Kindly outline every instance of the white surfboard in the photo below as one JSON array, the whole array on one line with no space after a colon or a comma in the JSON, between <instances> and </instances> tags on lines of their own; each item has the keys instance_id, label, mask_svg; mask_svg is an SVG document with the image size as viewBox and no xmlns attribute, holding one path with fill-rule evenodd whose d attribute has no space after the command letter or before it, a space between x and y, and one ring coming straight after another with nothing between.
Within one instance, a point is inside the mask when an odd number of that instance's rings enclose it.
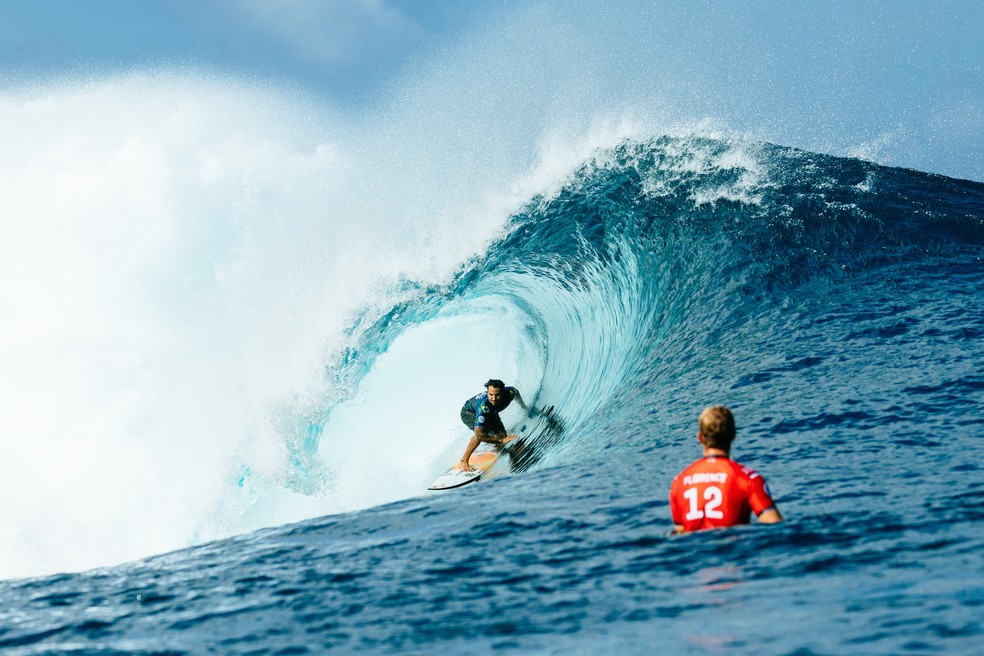
<instances>
[{"instance_id":1,"label":"white surfboard","mask_svg":"<svg viewBox=\"0 0 984 656\"><path fill-rule=\"evenodd\" d=\"M498 455L495 451L484 451L473 454L468 461L475 469L471 471L465 471L452 467L445 472L429 486L427 490L444 490L456 488L478 480L481 476L495 461Z\"/></svg>"},{"instance_id":2,"label":"white surfboard","mask_svg":"<svg viewBox=\"0 0 984 656\"><path fill-rule=\"evenodd\" d=\"M478 480L484 471L480 469L476 469L472 471L465 471L453 468L448 470L434 481L428 488L428 490L444 490L456 488Z\"/></svg>"}]
</instances>

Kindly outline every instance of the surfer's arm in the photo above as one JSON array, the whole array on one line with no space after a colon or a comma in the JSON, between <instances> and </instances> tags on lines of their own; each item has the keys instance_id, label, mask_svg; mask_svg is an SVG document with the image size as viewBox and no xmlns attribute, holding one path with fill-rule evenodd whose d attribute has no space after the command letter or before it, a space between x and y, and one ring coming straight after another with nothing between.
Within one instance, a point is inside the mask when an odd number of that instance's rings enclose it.
<instances>
[{"instance_id":1,"label":"surfer's arm","mask_svg":"<svg viewBox=\"0 0 984 656\"><path fill-rule=\"evenodd\" d=\"M764 523L768 524L781 522L783 519L777 508L774 506L763 511L757 518L759 523Z\"/></svg>"},{"instance_id":2,"label":"surfer's arm","mask_svg":"<svg viewBox=\"0 0 984 656\"><path fill-rule=\"evenodd\" d=\"M510 434L508 435L504 432L500 433L497 433L494 440L489 440L491 443L499 445L500 447L505 445L519 437L517 434Z\"/></svg>"},{"instance_id":3,"label":"surfer's arm","mask_svg":"<svg viewBox=\"0 0 984 656\"><path fill-rule=\"evenodd\" d=\"M749 501L751 508L757 516L758 522L768 524L776 523L784 521L762 477L757 475L749 480L751 487L749 494Z\"/></svg>"}]
</instances>

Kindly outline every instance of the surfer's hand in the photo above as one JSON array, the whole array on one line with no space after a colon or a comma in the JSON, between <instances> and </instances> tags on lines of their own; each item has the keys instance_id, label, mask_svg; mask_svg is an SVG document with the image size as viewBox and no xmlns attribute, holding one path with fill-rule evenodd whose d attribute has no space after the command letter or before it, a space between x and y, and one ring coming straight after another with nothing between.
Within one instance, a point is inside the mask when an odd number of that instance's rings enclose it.
<instances>
[{"instance_id":1,"label":"surfer's hand","mask_svg":"<svg viewBox=\"0 0 984 656\"><path fill-rule=\"evenodd\" d=\"M457 466L457 469L468 472L474 471L474 467L473 467L466 461L460 461Z\"/></svg>"},{"instance_id":2,"label":"surfer's hand","mask_svg":"<svg viewBox=\"0 0 984 656\"><path fill-rule=\"evenodd\" d=\"M515 434L505 436L501 439L500 443L504 445L518 438L519 436Z\"/></svg>"}]
</instances>

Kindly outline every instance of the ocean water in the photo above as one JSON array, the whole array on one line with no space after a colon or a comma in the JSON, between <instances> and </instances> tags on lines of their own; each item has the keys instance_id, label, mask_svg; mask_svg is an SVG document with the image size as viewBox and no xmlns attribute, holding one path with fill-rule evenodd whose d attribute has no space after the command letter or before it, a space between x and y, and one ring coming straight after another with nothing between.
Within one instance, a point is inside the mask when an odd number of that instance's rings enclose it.
<instances>
[{"instance_id":1,"label":"ocean water","mask_svg":"<svg viewBox=\"0 0 984 656\"><path fill-rule=\"evenodd\" d=\"M977 654L984 643L984 477L975 451L984 435L984 184L696 130L610 134L557 169L504 191L506 176L481 180L486 196L444 199L469 187L470 171L434 189L413 186L430 171L359 171L350 142L312 139L311 116L282 127L233 93L256 140L240 142L191 99L161 111L171 127L113 130L81 94L35 104L24 111L56 125L61 111L97 127L81 132L113 152L100 162L113 174L111 212L85 214L99 180L58 136L21 178L4 177L8 197L31 199L33 174L54 170L82 208L58 226L64 238L47 241L51 267L15 248L37 236L5 225L8 270L57 292L53 300L11 295L4 340L28 350L6 367L31 374L5 386L4 420L24 438L4 461L5 506L0 646L5 654L543 653ZM766 476L787 522L671 537L667 493L672 476L699 455L695 417L712 402L730 405L739 425L733 456ZM456 459L468 439L456 410L490 376L518 386L534 410L506 415L527 446L516 458L500 460L489 479L449 493L426 493L426 484ZM124 99L114 123L152 125L147 102ZM92 240L72 217L95 221L117 241ZM388 141L360 145L368 160L383 161ZM353 185L376 205L344 206ZM44 482L30 470L44 460ZM216 135L201 158L203 135Z\"/></svg>"}]
</instances>

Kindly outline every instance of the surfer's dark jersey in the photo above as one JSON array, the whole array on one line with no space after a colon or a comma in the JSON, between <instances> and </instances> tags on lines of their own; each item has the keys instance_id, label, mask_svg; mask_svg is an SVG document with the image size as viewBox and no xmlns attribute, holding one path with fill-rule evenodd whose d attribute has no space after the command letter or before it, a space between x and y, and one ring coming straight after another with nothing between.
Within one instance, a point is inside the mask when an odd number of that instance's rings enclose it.
<instances>
[{"instance_id":1,"label":"surfer's dark jersey","mask_svg":"<svg viewBox=\"0 0 984 656\"><path fill-rule=\"evenodd\" d=\"M467 400L462 408L462 420L475 416L471 422L465 421L466 425L471 423L470 428L483 428L495 433L505 431L499 415L515 398L520 397L519 391L515 388L506 386L503 390L503 398L494 406L488 401L488 392L482 392Z\"/></svg>"}]
</instances>

